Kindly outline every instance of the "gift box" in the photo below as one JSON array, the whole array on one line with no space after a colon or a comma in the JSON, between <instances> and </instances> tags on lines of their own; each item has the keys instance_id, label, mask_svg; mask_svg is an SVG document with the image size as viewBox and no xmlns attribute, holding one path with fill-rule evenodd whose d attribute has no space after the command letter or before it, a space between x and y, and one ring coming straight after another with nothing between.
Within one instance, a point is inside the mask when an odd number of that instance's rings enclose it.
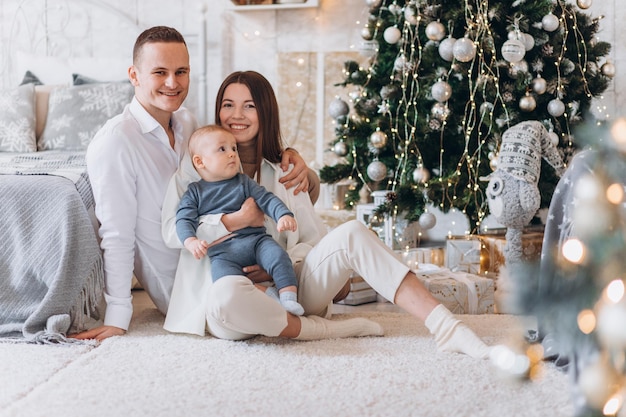
<instances>
[{"instance_id":1,"label":"gift box","mask_svg":"<svg viewBox=\"0 0 626 417\"><path fill-rule=\"evenodd\" d=\"M445 259L445 267L454 272L464 272L474 274L481 274L481 257L482 243L480 237L475 235L465 235L463 236L449 236L446 242Z\"/></svg>"},{"instance_id":2,"label":"gift box","mask_svg":"<svg viewBox=\"0 0 626 417\"><path fill-rule=\"evenodd\" d=\"M481 275L486 275L495 277L499 275L500 270L505 264L504 248L506 244L506 240L505 235L481 235L480 239L482 243L481 254ZM524 232L522 236L522 245L523 259L528 262L539 260L541 254L543 238L543 232Z\"/></svg>"},{"instance_id":3,"label":"gift box","mask_svg":"<svg viewBox=\"0 0 626 417\"><path fill-rule=\"evenodd\" d=\"M418 269L419 265L428 264L439 266L439 267L444 266L445 258L445 248L442 246L434 246L428 247L411 248L403 250L396 250L395 252L399 255L402 262L412 269Z\"/></svg>"},{"instance_id":4,"label":"gift box","mask_svg":"<svg viewBox=\"0 0 626 417\"><path fill-rule=\"evenodd\" d=\"M369 286L369 284L361 277L353 273L349 280L350 284L350 290L345 299L338 302L338 304L352 305L353 306L377 301L377 292Z\"/></svg>"},{"instance_id":5,"label":"gift box","mask_svg":"<svg viewBox=\"0 0 626 417\"><path fill-rule=\"evenodd\" d=\"M418 277L433 296L454 314L485 314L494 313L495 309L494 292L495 294L495 284L492 279L473 274L462 272L454 272L446 268L440 268L435 271L420 271L419 269L414 271Z\"/></svg>"}]
</instances>

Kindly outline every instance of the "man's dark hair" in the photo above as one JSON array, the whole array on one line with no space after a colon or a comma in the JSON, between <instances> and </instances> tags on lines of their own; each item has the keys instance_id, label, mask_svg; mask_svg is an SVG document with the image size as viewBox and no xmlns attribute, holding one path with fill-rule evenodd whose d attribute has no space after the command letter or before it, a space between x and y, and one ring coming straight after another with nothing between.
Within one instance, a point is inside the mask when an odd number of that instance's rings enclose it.
<instances>
[{"instance_id":1,"label":"man's dark hair","mask_svg":"<svg viewBox=\"0 0 626 417\"><path fill-rule=\"evenodd\" d=\"M148 43L165 42L182 43L187 46L184 38L180 32L173 28L165 26L155 26L147 29L139 35L135 43L133 51L133 64L136 64L139 56L144 45Z\"/></svg>"}]
</instances>

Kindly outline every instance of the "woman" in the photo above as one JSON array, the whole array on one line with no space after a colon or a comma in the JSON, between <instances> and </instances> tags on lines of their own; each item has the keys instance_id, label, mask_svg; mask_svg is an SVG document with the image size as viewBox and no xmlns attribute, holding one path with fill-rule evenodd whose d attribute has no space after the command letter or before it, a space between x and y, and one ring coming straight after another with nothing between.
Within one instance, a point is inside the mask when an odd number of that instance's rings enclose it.
<instances>
[{"instance_id":1,"label":"woman","mask_svg":"<svg viewBox=\"0 0 626 417\"><path fill-rule=\"evenodd\" d=\"M352 271L358 273L379 293L423 321L433 334L441 350L465 353L475 358L487 358L490 349L430 294L412 271L398 260L395 254L361 223L352 221L338 227L327 234L309 199L302 193L296 195L286 191L279 181L283 174L277 165L280 146L278 107L272 87L262 75L252 71L233 73L224 80L218 92L216 102L216 121L235 135L245 172L280 197L293 212L300 226L296 233L278 234L275 225L266 225L268 230L290 254L299 282L298 297L305 310L305 316L299 317L288 313L277 303L258 290L254 283L268 279L267 274L254 267L256 275L224 277L212 284L206 272L209 268L182 252L172 298L164 327L168 330L205 335L205 327L216 337L234 340L246 339L259 334L306 340L337 337L383 335L378 323L359 318L341 321L326 320L333 299L346 284ZM227 238L229 234L245 226L259 223L261 216L253 203L241 210L246 214L207 216L197 230L204 240L214 242ZM188 183L198 177L186 163L173 178L163 207L163 237L168 244L180 247L175 235L173 220L178 202Z\"/></svg>"}]
</instances>

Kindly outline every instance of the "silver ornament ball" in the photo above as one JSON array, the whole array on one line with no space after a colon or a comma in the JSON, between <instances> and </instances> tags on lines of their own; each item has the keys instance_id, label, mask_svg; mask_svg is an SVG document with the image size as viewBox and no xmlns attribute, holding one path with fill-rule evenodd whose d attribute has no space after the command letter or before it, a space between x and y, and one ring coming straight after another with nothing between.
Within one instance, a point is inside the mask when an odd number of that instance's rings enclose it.
<instances>
[{"instance_id":1,"label":"silver ornament ball","mask_svg":"<svg viewBox=\"0 0 626 417\"><path fill-rule=\"evenodd\" d=\"M550 131L548 134L550 141L554 146L558 146L560 141L559 142L559 138L558 134L553 131Z\"/></svg>"},{"instance_id":2,"label":"silver ornament ball","mask_svg":"<svg viewBox=\"0 0 626 417\"><path fill-rule=\"evenodd\" d=\"M340 141L334 144L333 150L335 154L342 157L347 155L348 153L348 147L346 143L342 141Z\"/></svg>"},{"instance_id":3,"label":"silver ornament ball","mask_svg":"<svg viewBox=\"0 0 626 417\"><path fill-rule=\"evenodd\" d=\"M383 163L378 160L374 160L368 165L367 170L367 174L369 178L373 181L377 182L382 180L386 177L387 173L387 169L384 163Z\"/></svg>"},{"instance_id":4,"label":"silver ornament ball","mask_svg":"<svg viewBox=\"0 0 626 417\"><path fill-rule=\"evenodd\" d=\"M526 51L530 51L535 45L535 40L533 36L529 34L525 33L522 34L522 39L521 39L524 44L525 48Z\"/></svg>"},{"instance_id":5,"label":"silver ornament ball","mask_svg":"<svg viewBox=\"0 0 626 417\"><path fill-rule=\"evenodd\" d=\"M443 102L448 101L452 94L452 89L449 83L445 81L440 80L433 84L431 88L431 92L432 96L435 100L439 102Z\"/></svg>"},{"instance_id":6,"label":"silver ornament ball","mask_svg":"<svg viewBox=\"0 0 626 417\"><path fill-rule=\"evenodd\" d=\"M592 0L577 0L576 3L579 8L584 10L590 8L592 5Z\"/></svg>"},{"instance_id":7,"label":"silver ornament ball","mask_svg":"<svg viewBox=\"0 0 626 417\"><path fill-rule=\"evenodd\" d=\"M365 40L372 40L373 38L373 34L369 27L363 27L361 30L361 37Z\"/></svg>"},{"instance_id":8,"label":"silver ornament ball","mask_svg":"<svg viewBox=\"0 0 626 417\"><path fill-rule=\"evenodd\" d=\"M389 26L391 27L386 28L384 32L383 33L383 37L385 41L389 44L396 44L401 38L401 32L398 28L394 26Z\"/></svg>"},{"instance_id":9,"label":"silver ornament ball","mask_svg":"<svg viewBox=\"0 0 626 417\"><path fill-rule=\"evenodd\" d=\"M540 95L545 93L547 89L547 81L539 75L539 76L533 79L532 86L534 92Z\"/></svg>"},{"instance_id":10,"label":"silver ornament ball","mask_svg":"<svg viewBox=\"0 0 626 417\"><path fill-rule=\"evenodd\" d=\"M448 37L440 42L438 49L438 51L442 59L446 61L451 62L454 58L453 48L456 41L456 38Z\"/></svg>"},{"instance_id":11,"label":"silver ornament ball","mask_svg":"<svg viewBox=\"0 0 626 417\"><path fill-rule=\"evenodd\" d=\"M514 63L521 61L524 58L526 49L524 44L522 41L515 39L505 41L502 46L501 51L503 58L509 62Z\"/></svg>"},{"instance_id":12,"label":"silver ornament ball","mask_svg":"<svg viewBox=\"0 0 626 417\"><path fill-rule=\"evenodd\" d=\"M476 46L472 40L466 37L459 39L454 43L453 50L453 54L456 59L461 62L468 62L475 58L476 50Z\"/></svg>"},{"instance_id":13,"label":"silver ornament ball","mask_svg":"<svg viewBox=\"0 0 626 417\"><path fill-rule=\"evenodd\" d=\"M554 117L559 117L563 115L565 111L565 105L559 98L551 100L548 104L547 109L548 109L548 113Z\"/></svg>"},{"instance_id":14,"label":"silver ornament ball","mask_svg":"<svg viewBox=\"0 0 626 417\"><path fill-rule=\"evenodd\" d=\"M442 23L435 21L429 23L426 27L425 31L426 35L430 40L435 41L439 41L443 39L445 35L445 27Z\"/></svg>"},{"instance_id":15,"label":"silver ornament ball","mask_svg":"<svg viewBox=\"0 0 626 417\"><path fill-rule=\"evenodd\" d=\"M545 31L552 32L558 29L559 27L559 20L554 14L550 13L549 13L542 18L542 27Z\"/></svg>"},{"instance_id":16,"label":"silver ornament ball","mask_svg":"<svg viewBox=\"0 0 626 417\"><path fill-rule=\"evenodd\" d=\"M424 212L426 213L421 214L418 220L419 225L422 229L427 230L432 229L436 224L436 219L435 215L429 212Z\"/></svg>"},{"instance_id":17,"label":"silver ornament ball","mask_svg":"<svg viewBox=\"0 0 626 417\"><path fill-rule=\"evenodd\" d=\"M349 106L346 102L339 98L335 98L329 105L329 112L330 116L336 119L349 113Z\"/></svg>"}]
</instances>

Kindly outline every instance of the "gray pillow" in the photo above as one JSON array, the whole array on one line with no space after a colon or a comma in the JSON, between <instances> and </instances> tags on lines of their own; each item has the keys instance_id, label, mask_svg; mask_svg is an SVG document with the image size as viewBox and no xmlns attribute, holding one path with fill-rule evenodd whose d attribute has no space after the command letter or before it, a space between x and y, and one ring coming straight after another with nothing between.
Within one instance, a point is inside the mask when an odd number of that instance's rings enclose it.
<instances>
[{"instance_id":1,"label":"gray pillow","mask_svg":"<svg viewBox=\"0 0 626 417\"><path fill-rule=\"evenodd\" d=\"M38 143L38 150L85 150L97 131L103 126L108 119L122 112L124 108L131 100L135 90L129 82L115 82L110 83L89 84L55 89L50 93L48 113L44 130Z\"/></svg>"},{"instance_id":2,"label":"gray pillow","mask_svg":"<svg viewBox=\"0 0 626 417\"><path fill-rule=\"evenodd\" d=\"M5 152L34 152L37 150L35 134L35 89L34 84L26 84L10 90L0 90L0 151Z\"/></svg>"}]
</instances>

